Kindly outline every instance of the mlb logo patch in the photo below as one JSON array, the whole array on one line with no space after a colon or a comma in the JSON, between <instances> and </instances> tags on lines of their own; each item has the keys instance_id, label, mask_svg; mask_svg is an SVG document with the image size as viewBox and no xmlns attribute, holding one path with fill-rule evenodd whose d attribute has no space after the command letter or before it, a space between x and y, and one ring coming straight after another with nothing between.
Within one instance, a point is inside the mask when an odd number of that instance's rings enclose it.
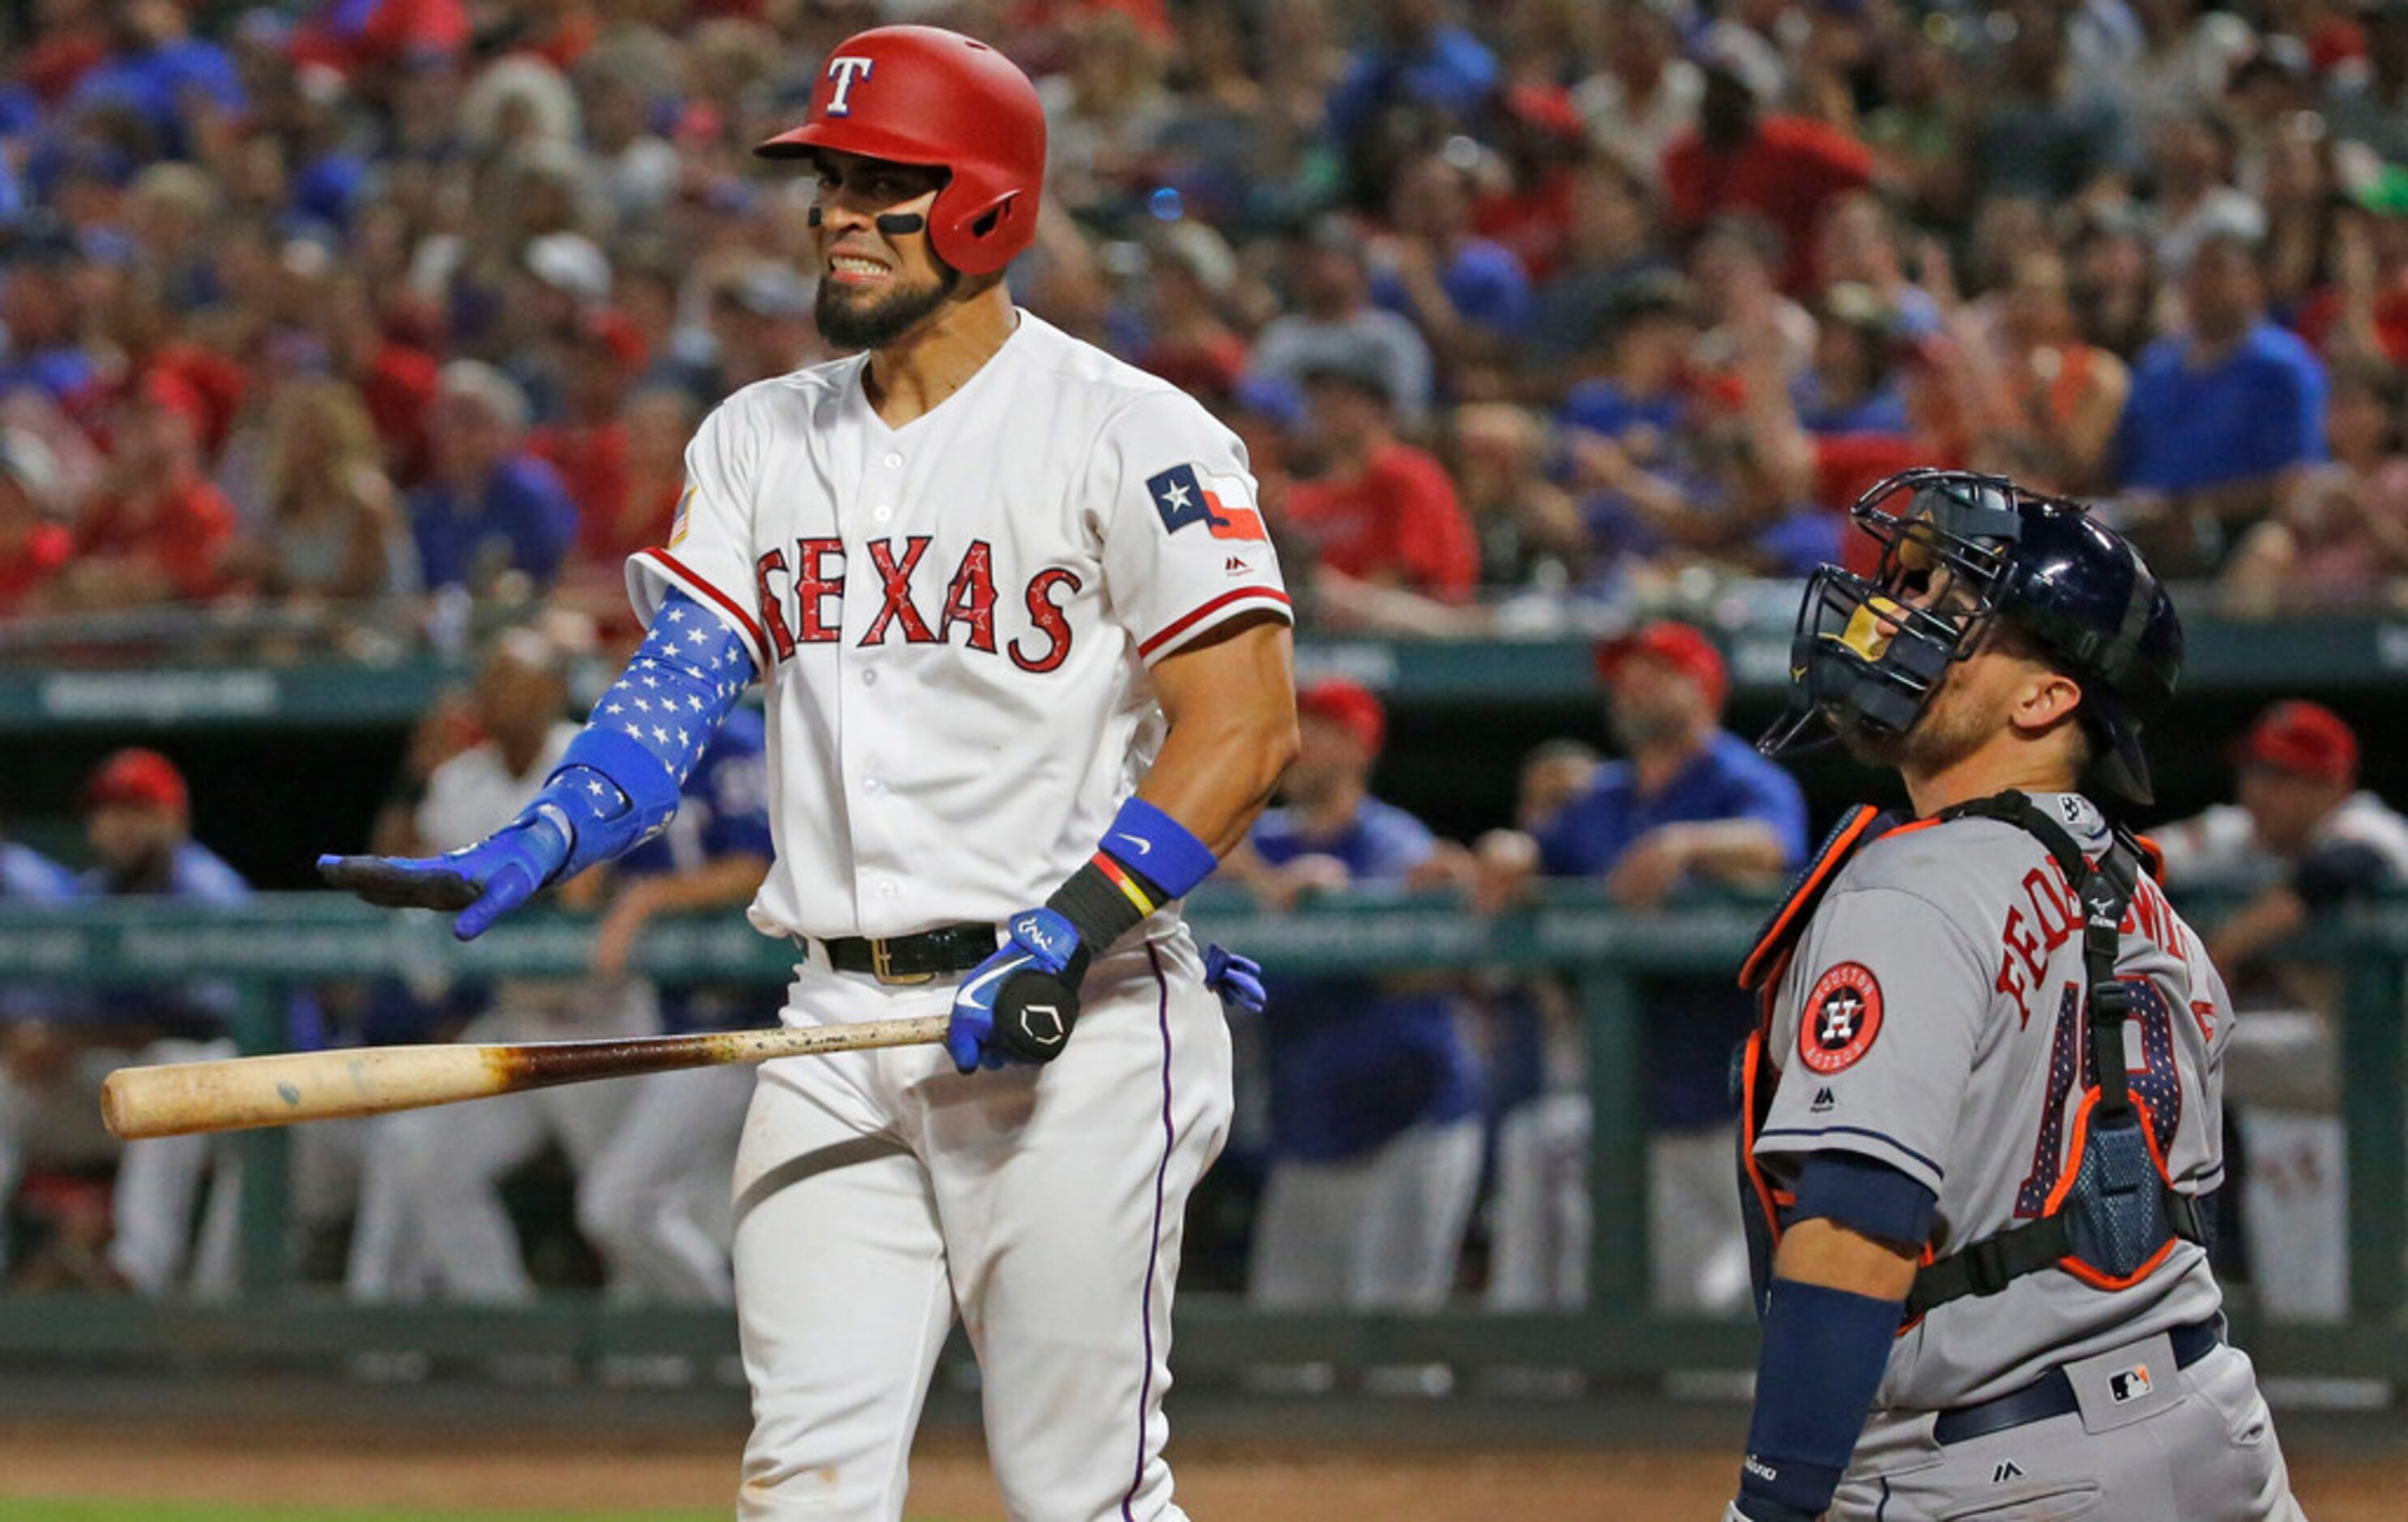
<instances>
[{"instance_id":1,"label":"mlb logo patch","mask_svg":"<svg viewBox=\"0 0 2408 1522\"><path fill-rule=\"evenodd\" d=\"M2110 1398L2119 1405L2148 1396L2154 1387L2147 1364L2138 1364L2128 1370L2112 1374L2109 1380Z\"/></svg>"}]
</instances>

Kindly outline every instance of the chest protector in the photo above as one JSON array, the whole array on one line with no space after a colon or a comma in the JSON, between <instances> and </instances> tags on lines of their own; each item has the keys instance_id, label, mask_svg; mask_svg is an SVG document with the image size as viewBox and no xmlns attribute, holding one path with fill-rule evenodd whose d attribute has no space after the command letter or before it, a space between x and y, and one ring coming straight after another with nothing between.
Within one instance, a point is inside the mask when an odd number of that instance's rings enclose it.
<instances>
[{"instance_id":1,"label":"chest protector","mask_svg":"<svg viewBox=\"0 0 2408 1522\"><path fill-rule=\"evenodd\" d=\"M2068 831L2019 792L2010 792L1954 807L1928 820L1909 821L1862 807L1842 820L1767 926L1742 967L1739 982L1759 997L1759 1023L1739 1054L1734 1077L1740 1091L1742 1198L1759 1308L1770 1285L1773 1253L1794 1197L1774 1187L1755 1156L1755 1142L1770 1109L1780 1071L1770 1059L1770 1036L1779 988L1799 937L1830 883L1863 846L1885 835L1930 827L1959 818L1992 818L2026 830L2048 851L2084 907L2083 947L2088 1054L2096 1083L2082 1095L2073 1122L2072 1156L2042 1215L1936 1257L1928 1248L1906 1302L1907 1323L1955 1299L1997 1294L2016 1278L2057 1268L2096 1287L2114 1290L2138 1283L2163 1263L2178 1241L2206 1243L2206 1212L2172 1187L2146 1103L2129 1093L2124 1031L2131 996L2115 972L2122 922L2151 849L2119 827L2098 863L2089 862Z\"/></svg>"}]
</instances>

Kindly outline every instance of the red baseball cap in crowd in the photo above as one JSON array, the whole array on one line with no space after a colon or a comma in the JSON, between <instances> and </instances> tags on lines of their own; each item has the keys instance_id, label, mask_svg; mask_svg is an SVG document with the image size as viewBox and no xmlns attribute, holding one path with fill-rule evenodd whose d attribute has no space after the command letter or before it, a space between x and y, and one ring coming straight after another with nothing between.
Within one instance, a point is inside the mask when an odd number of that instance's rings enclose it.
<instances>
[{"instance_id":1,"label":"red baseball cap in crowd","mask_svg":"<svg viewBox=\"0 0 2408 1522\"><path fill-rule=\"evenodd\" d=\"M1623 664L1633 655L1651 656L1671 666L1698 682L1713 708L1720 710L1728 690L1727 672L1721 654L1707 637L1690 625L1667 620L1647 624L1630 635L1598 643L1595 653L1596 668L1600 680L1611 685Z\"/></svg>"},{"instance_id":2,"label":"red baseball cap in crowd","mask_svg":"<svg viewBox=\"0 0 2408 1522\"><path fill-rule=\"evenodd\" d=\"M181 817L190 812L186 782L173 762L159 753L144 748L126 748L108 756L87 780L80 796L80 807L86 812L111 806L164 810Z\"/></svg>"},{"instance_id":3,"label":"red baseball cap in crowd","mask_svg":"<svg viewBox=\"0 0 2408 1522\"><path fill-rule=\"evenodd\" d=\"M2357 780L2359 752L2358 741L2351 726L2330 709L2303 699L2281 700L2265 711L2232 750L2235 764L2261 766L2316 782L2346 787Z\"/></svg>"},{"instance_id":4,"label":"red baseball cap in crowd","mask_svg":"<svg viewBox=\"0 0 2408 1522\"><path fill-rule=\"evenodd\" d=\"M1385 711L1378 697L1359 683L1341 678L1327 678L1314 682L1298 692L1297 708L1300 716L1314 716L1334 722L1353 735L1368 755L1376 756L1384 745Z\"/></svg>"}]
</instances>

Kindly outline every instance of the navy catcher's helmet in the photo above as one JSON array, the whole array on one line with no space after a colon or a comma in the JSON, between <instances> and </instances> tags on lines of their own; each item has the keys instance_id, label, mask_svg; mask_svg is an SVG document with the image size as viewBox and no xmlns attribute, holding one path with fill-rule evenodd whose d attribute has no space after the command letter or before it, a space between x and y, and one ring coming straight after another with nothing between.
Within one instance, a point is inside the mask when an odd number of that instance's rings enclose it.
<instances>
[{"instance_id":1,"label":"navy catcher's helmet","mask_svg":"<svg viewBox=\"0 0 2408 1522\"><path fill-rule=\"evenodd\" d=\"M2153 801L2139 730L2172 700L2183 656L2183 635L2172 600L2132 546L2076 503L2021 489L2002 476L1917 468L1881 481L1851 509L1852 519L1885 545L1881 564L1871 579L1826 565L1808 582L1792 646L1793 711L1759 743L1767 754L1783 754L1831 737L1844 719L1881 732L1902 733L1919 720L1949 666L1978 650L1992 617L2004 617L2060 663L2084 687L2079 715L2093 741L2095 780L2134 802Z\"/></svg>"}]
</instances>

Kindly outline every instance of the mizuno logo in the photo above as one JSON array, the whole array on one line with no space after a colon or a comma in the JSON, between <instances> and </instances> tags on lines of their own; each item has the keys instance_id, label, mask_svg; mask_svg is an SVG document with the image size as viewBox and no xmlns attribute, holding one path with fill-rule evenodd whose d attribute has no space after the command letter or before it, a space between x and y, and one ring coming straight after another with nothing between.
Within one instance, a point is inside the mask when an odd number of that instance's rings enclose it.
<instances>
[{"instance_id":1,"label":"mizuno logo","mask_svg":"<svg viewBox=\"0 0 2408 1522\"><path fill-rule=\"evenodd\" d=\"M1779 1471L1774 1467L1764 1463L1752 1454L1743 1457L1743 1469L1748 1472L1767 1482L1773 1482L1777 1480Z\"/></svg>"}]
</instances>

